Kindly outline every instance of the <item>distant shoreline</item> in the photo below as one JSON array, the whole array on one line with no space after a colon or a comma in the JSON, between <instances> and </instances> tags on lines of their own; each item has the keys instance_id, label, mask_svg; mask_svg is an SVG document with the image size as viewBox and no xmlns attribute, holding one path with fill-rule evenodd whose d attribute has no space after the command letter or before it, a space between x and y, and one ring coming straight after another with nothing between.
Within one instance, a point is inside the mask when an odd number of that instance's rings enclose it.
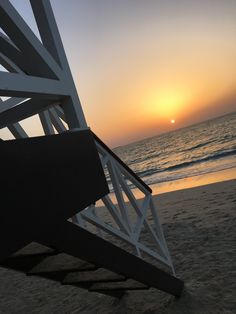
<instances>
[{"instance_id":1,"label":"distant shoreline","mask_svg":"<svg viewBox=\"0 0 236 314\"><path fill-rule=\"evenodd\" d=\"M153 192L152 194L155 195L155 194L159 194L180 190L211 184L236 179L236 167L232 168L231 168L218 171L194 176L188 177L181 179L172 181L168 181L160 183L156 183L150 186Z\"/></svg>"},{"instance_id":2,"label":"distant shoreline","mask_svg":"<svg viewBox=\"0 0 236 314\"><path fill-rule=\"evenodd\" d=\"M152 195L155 196L176 191L179 191L187 189L197 188L203 186L232 180L236 180L236 167L227 169L200 175L198 175L177 180L163 182L161 183L157 183L149 185L152 190ZM143 198L143 193L139 190L135 188L132 191L137 199ZM117 203L116 199L112 191L109 195L113 202ZM104 205L99 203L99 200L97 205L103 207ZM125 198L126 203L129 200Z\"/></svg>"},{"instance_id":3,"label":"distant shoreline","mask_svg":"<svg viewBox=\"0 0 236 314\"><path fill-rule=\"evenodd\" d=\"M152 190L152 194L155 196L156 195L187 189L198 187L202 186L221 182L228 181L236 179L236 167L232 168L231 168L214 172L194 176L176 180L157 183L150 185L149 185ZM137 189L132 189L132 191L135 195L138 198L142 198L143 194Z\"/></svg>"}]
</instances>

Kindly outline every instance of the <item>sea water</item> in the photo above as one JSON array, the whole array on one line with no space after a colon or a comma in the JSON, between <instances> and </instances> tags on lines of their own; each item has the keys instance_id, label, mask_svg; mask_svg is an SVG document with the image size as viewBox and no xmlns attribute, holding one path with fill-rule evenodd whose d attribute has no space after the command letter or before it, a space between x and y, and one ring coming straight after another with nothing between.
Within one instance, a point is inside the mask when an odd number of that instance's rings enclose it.
<instances>
[{"instance_id":1,"label":"sea water","mask_svg":"<svg viewBox=\"0 0 236 314\"><path fill-rule=\"evenodd\" d=\"M121 147L115 148L114 152L139 176L148 184L153 184L182 179L185 178L205 174L236 167L236 112L210 120L181 129L149 138Z\"/></svg>"}]
</instances>

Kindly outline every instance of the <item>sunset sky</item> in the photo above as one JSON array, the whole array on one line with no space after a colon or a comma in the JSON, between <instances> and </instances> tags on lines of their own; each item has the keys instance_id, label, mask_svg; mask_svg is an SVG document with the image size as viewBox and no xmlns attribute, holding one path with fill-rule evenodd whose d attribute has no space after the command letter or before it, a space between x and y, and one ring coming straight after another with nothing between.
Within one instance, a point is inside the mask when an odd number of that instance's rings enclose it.
<instances>
[{"instance_id":1,"label":"sunset sky","mask_svg":"<svg viewBox=\"0 0 236 314\"><path fill-rule=\"evenodd\" d=\"M53 8L88 124L102 139L112 147L182 127L236 110L236 0L68 0L51 0ZM35 28L27 2L23 0L12 0L31 26Z\"/></svg>"}]
</instances>

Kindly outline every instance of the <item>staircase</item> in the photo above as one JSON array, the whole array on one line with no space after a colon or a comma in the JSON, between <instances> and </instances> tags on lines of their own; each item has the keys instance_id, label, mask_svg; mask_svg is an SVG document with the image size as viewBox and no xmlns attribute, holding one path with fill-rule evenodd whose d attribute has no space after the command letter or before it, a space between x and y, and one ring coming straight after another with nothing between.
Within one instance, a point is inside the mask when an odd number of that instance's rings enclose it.
<instances>
[{"instance_id":1,"label":"staircase","mask_svg":"<svg viewBox=\"0 0 236 314\"><path fill-rule=\"evenodd\" d=\"M179 297L183 287L183 282L176 278L133 255L94 235L71 223L67 222L66 224L61 226L64 233L59 237L57 236L50 239L53 246L46 246L47 241L39 243L33 242L28 245L1 262L1 266L23 272L30 276L38 276L57 281L64 285L71 285L86 289L90 291L121 298L127 290L141 290L153 287Z\"/></svg>"}]
</instances>

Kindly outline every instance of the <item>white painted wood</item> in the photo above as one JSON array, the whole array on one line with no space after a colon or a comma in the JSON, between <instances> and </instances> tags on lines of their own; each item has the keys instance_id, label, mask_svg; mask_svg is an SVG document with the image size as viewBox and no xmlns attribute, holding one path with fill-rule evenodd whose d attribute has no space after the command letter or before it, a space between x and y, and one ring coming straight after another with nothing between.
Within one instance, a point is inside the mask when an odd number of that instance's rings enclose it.
<instances>
[{"instance_id":1,"label":"white painted wood","mask_svg":"<svg viewBox=\"0 0 236 314\"><path fill-rule=\"evenodd\" d=\"M51 108L47 111L49 111L50 118L52 122L53 126L54 126L58 133L61 133L68 130L66 128L56 113L55 109L53 108Z\"/></svg>"},{"instance_id":2,"label":"white painted wood","mask_svg":"<svg viewBox=\"0 0 236 314\"><path fill-rule=\"evenodd\" d=\"M48 135L55 134L51 119L50 120L50 116L48 110L44 111L40 113L39 112L39 117L44 131L45 135Z\"/></svg>"},{"instance_id":3,"label":"white painted wood","mask_svg":"<svg viewBox=\"0 0 236 314\"><path fill-rule=\"evenodd\" d=\"M26 100L26 98L16 98L12 97L0 103L0 113L1 113L17 105Z\"/></svg>"},{"instance_id":4,"label":"white painted wood","mask_svg":"<svg viewBox=\"0 0 236 314\"><path fill-rule=\"evenodd\" d=\"M131 222L127 213L127 212L124 200L117 176L115 169L115 162L114 162L112 157L111 157L108 162L108 168L109 172L112 182L114 189L114 190L118 203L121 213L123 220L124 220L129 231L131 231Z\"/></svg>"},{"instance_id":5,"label":"white painted wood","mask_svg":"<svg viewBox=\"0 0 236 314\"><path fill-rule=\"evenodd\" d=\"M139 216L142 216L141 212L140 214L140 209L139 205L126 181L125 180L120 171L116 171L119 182L122 188L129 200L134 209ZM146 197L149 197L149 194L147 194Z\"/></svg>"},{"instance_id":6,"label":"white painted wood","mask_svg":"<svg viewBox=\"0 0 236 314\"><path fill-rule=\"evenodd\" d=\"M112 217L121 231L128 235L130 234L129 230L123 220L119 212L116 207L112 202L108 195L102 198L102 200L104 204L110 213Z\"/></svg>"},{"instance_id":7,"label":"white painted wood","mask_svg":"<svg viewBox=\"0 0 236 314\"><path fill-rule=\"evenodd\" d=\"M25 57L30 59L34 62L40 62L40 66L43 66L45 77L56 78L60 78L61 74L61 70L60 68L50 54L31 30L24 20L19 14L13 6L8 0L1 0L0 13L0 26L3 30L21 51L24 53Z\"/></svg>"},{"instance_id":8,"label":"white painted wood","mask_svg":"<svg viewBox=\"0 0 236 314\"><path fill-rule=\"evenodd\" d=\"M25 138L29 136L27 134L18 122L13 124L12 124L8 126L9 131L10 131L15 138ZM0 97L0 107L3 102Z\"/></svg>"},{"instance_id":9,"label":"white painted wood","mask_svg":"<svg viewBox=\"0 0 236 314\"><path fill-rule=\"evenodd\" d=\"M133 236L137 241L140 235L141 230L143 226L144 221L146 218L149 207L150 201L150 195L149 195L147 196L146 196L142 205L142 209L139 210L139 216L137 221L134 227L133 232ZM142 215L141 213L142 211Z\"/></svg>"},{"instance_id":10,"label":"white painted wood","mask_svg":"<svg viewBox=\"0 0 236 314\"><path fill-rule=\"evenodd\" d=\"M34 98L32 98L20 104L0 113L0 128L2 128L10 124L15 123L39 113L50 107L54 104L54 102L50 100L45 100Z\"/></svg>"},{"instance_id":11,"label":"white painted wood","mask_svg":"<svg viewBox=\"0 0 236 314\"><path fill-rule=\"evenodd\" d=\"M12 134L16 139L19 138L27 138L28 136L24 129L22 127L19 123L15 123L13 124L8 126L8 128Z\"/></svg>"},{"instance_id":12,"label":"white painted wood","mask_svg":"<svg viewBox=\"0 0 236 314\"><path fill-rule=\"evenodd\" d=\"M63 96L68 96L69 92L65 85L61 82L57 80L36 77L23 75L21 74L0 72L0 93L2 96L6 96L23 97L28 98L36 96L47 96L47 98L59 99Z\"/></svg>"},{"instance_id":13,"label":"white painted wood","mask_svg":"<svg viewBox=\"0 0 236 314\"><path fill-rule=\"evenodd\" d=\"M101 220L99 219L95 219L92 215L85 212L81 212L81 216L86 220L91 223L101 228L106 232L114 236L115 235L118 239L123 240L127 243L131 245L135 248L135 246L136 246L143 251L148 254L148 255L157 259L164 264L169 266L169 261L164 258L156 252L153 251L148 248L139 242L135 241L134 241L128 236L127 236L120 231L105 223Z\"/></svg>"},{"instance_id":14,"label":"white painted wood","mask_svg":"<svg viewBox=\"0 0 236 314\"><path fill-rule=\"evenodd\" d=\"M79 98L76 89L71 72L65 52L55 19L51 6L49 1L45 0L36 0L38 1L31 0L31 5L34 13L41 37L42 41L44 45L62 68L63 70L63 74L65 77L65 81L70 84L71 94L71 100L74 104L73 108L70 108L71 104L67 101L66 115L69 115L69 120L77 120L76 122L70 123L72 128L74 127L75 123L81 127L86 127L87 125L86 121Z\"/></svg>"},{"instance_id":15,"label":"white painted wood","mask_svg":"<svg viewBox=\"0 0 236 314\"><path fill-rule=\"evenodd\" d=\"M0 52L0 63L4 68L10 72L15 73L21 73L21 69L12 61L6 56L4 55Z\"/></svg>"}]
</instances>

